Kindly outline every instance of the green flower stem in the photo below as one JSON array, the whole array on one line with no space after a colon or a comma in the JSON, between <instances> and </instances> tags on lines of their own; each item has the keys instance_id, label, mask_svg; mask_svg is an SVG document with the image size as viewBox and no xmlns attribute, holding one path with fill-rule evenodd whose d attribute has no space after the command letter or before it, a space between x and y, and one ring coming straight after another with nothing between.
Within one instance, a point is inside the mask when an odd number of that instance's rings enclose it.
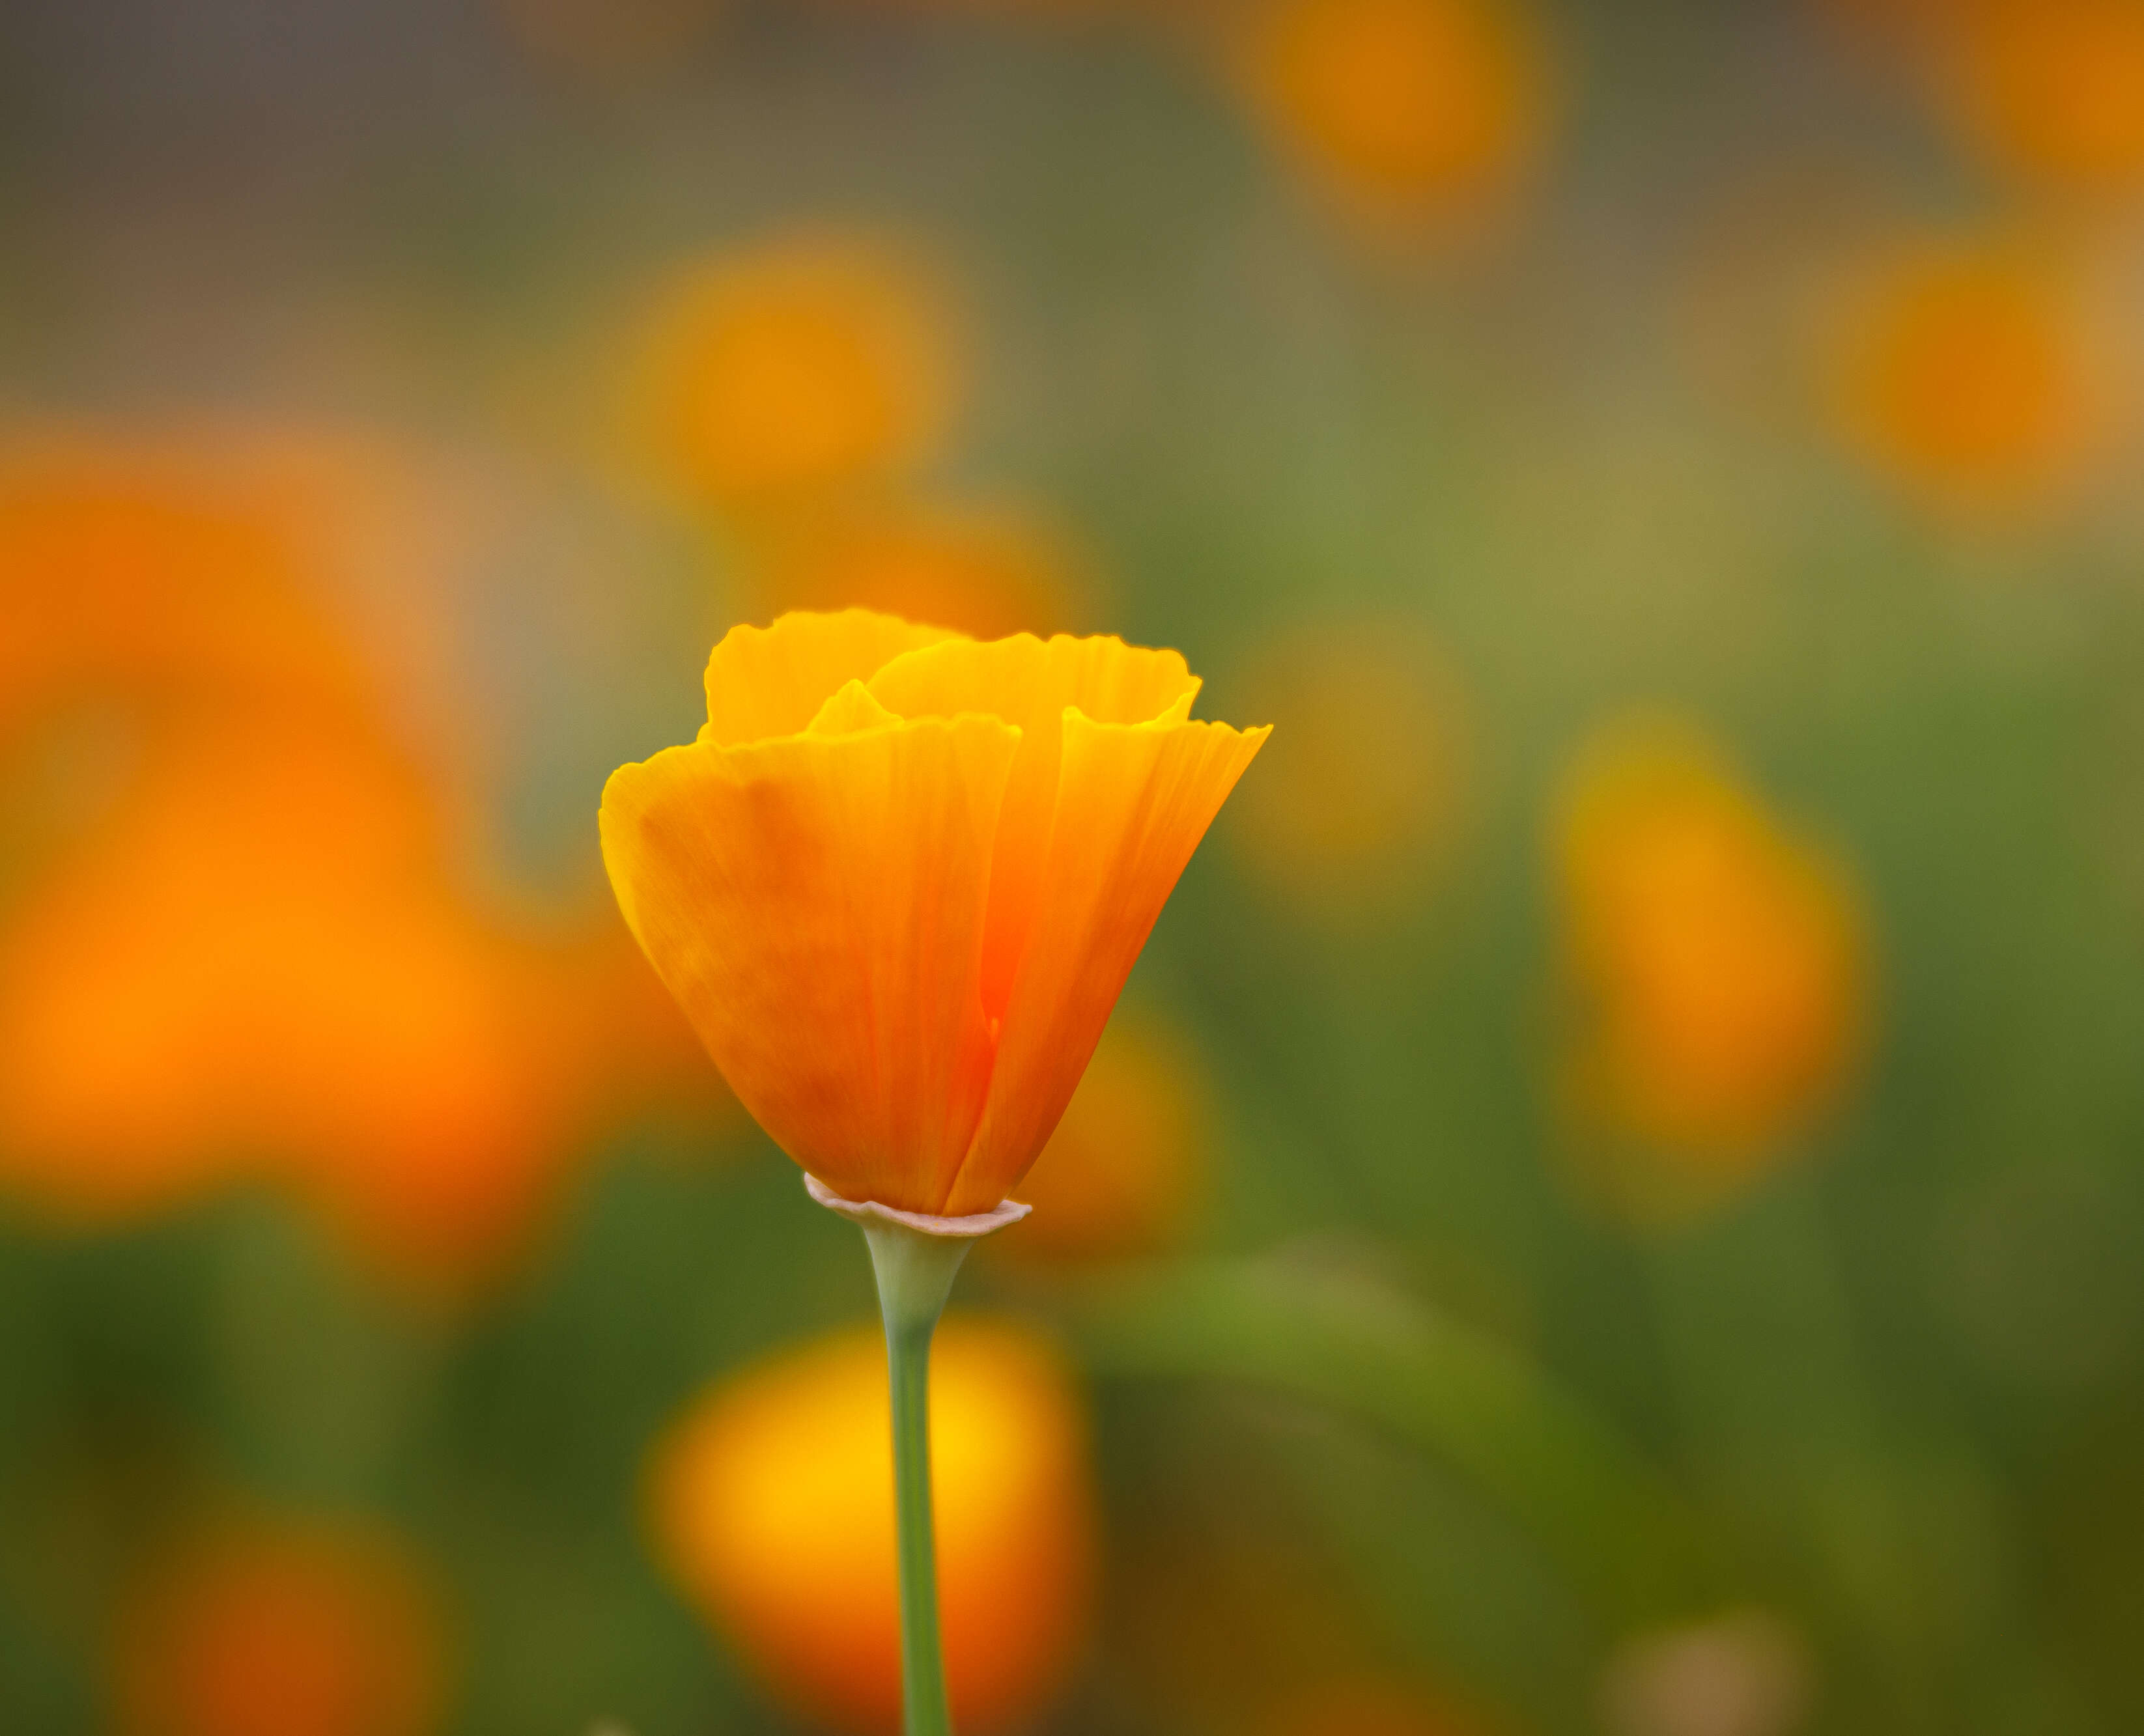
<instances>
[{"instance_id":1,"label":"green flower stem","mask_svg":"<svg viewBox=\"0 0 2144 1736\"><path fill-rule=\"evenodd\" d=\"M888 1352L896 1491L906 1736L951 1736L942 1655L936 1568L930 1441L929 1366L932 1337L950 1287L973 1238L936 1235L890 1221L863 1223L876 1273Z\"/></svg>"},{"instance_id":2,"label":"green flower stem","mask_svg":"<svg viewBox=\"0 0 2144 1736\"><path fill-rule=\"evenodd\" d=\"M817 1203L857 1223L863 1229L872 1258L888 1351L895 1480L906 1736L951 1736L940 1634L930 1450L929 1369L931 1339L955 1277L972 1242L1022 1219L1031 1208L1008 1199L988 1213L955 1218L931 1216L846 1198L807 1173L806 1190Z\"/></svg>"}]
</instances>

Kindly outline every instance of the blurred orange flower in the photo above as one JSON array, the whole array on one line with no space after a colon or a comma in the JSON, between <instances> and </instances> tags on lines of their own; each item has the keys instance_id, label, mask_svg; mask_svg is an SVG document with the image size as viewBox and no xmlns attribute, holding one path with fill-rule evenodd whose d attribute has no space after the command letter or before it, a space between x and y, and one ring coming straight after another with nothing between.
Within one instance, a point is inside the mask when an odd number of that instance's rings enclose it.
<instances>
[{"instance_id":1,"label":"blurred orange flower","mask_svg":"<svg viewBox=\"0 0 2144 1736\"><path fill-rule=\"evenodd\" d=\"M1866 1024L1869 967L1858 903L1842 870L1814 846L1786 832L1753 800L1715 748L1692 727L1666 720L1637 720L1606 731L1579 757L1563 804L1556 842L1569 964L1586 1018L1571 1074L1577 1107L1589 1123L1641 1147L1608 1182L1633 1205L1671 1209L1725 1190L1755 1174L1836 1094L1859 1056Z\"/></svg>"},{"instance_id":2,"label":"blurred orange flower","mask_svg":"<svg viewBox=\"0 0 2144 1736\"><path fill-rule=\"evenodd\" d=\"M884 1347L876 1327L840 1334L789 1352L709 1391L660 1442L649 1466L650 1510L661 1554L675 1577L780 1699L811 1719L867 1736L900 1729L901 1704L891 1432ZM1034 1717L1060 1689L1086 1634L1094 1572L1094 1502L1081 1403L1064 1364L1047 1346L1019 1328L953 1316L939 1330L932 1357L932 1473L945 1651L952 1709L961 1729L1002 1729Z\"/></svg>"},{"instance_id":3,"label":"blurred orange flower","mask_svg":"<svg viewBox=\"0 0 2144 1736\"><path fill-rule=\"evenodd\" d=\"M0 918L0 1183L57 1218L95 1224L161 1208L244 1173L276 1177L325 1205L366 1250L412 1277L461 1280L480 1274L525 1241L599 1120L705 1069L654 979L614 923L572 936L529 931L489 918L453 870L450 808L436 775L392 737L363 660L322 603L323 568L318 479L289 454L221 462L211 438L192 450L87 439L24 442L0 461L0 589L17 631L0 640L0 745L29 761L85 718L112 740L94 779L65 754L57 776L101 786L97 797L24 863Z\"/></svg>"},{"instance_id":4,"label":"blurred orange flower","mask_svg":"<svg viewBox=\"0 0 2144 1736\"><path fill-rule=\"evenodd\" d=\"M1382 913L1395 897L1414 887L1456 822L1465 780L1465 731L1459 692L1438 648L1421 629L1401 620L1334 619L1297 626L1272 637L1253 657L1235 685L1258 710L1283 726L1281 742L1237 806L1230 831L1253 871L1282 890L1328 915L1351 920Z\"/></svg>"},{"instance_id":5,"label":"blurred orange flower","mask_svg":"<svg viewBox=\"0 0 2144 1736\"><path fill-rule=\"evenodd\" d=\"M680 269L662 293L640 379L641 413L664 461L687 486L724 506L766 506L816 491L892 479L909 470L936 444L957 393L960 369L948 306L921 270L896 248L850 236L805 233L696 260Z\"/></svg>"},{"instance_id":6,"label":"blurred orange flower","mask_svg":"<svg viewBox=\"0 0 2144 1736\"><path fill-rule=\"evenodd\" d=\"M2036 251L1982 243L1912 248L1883 263L1851 305L1840 330L1836 381L1848 434L1879 469L1939 503L1973 508L2011 508L2041 498L2073 476L2105 428L2098 379L2107 367L2077 285Z\"/></svg>"},{"instance_id":7,"label":"blurred orange flower","mask_svg":"<svg viewBox=\"0 0 2144 1736\"><path fill-rule=\"evenodd\" d=\"M1067 1109L1020 1188L1021 1198L1035 1208L1031 1217L995 1236L989 1245L992 1256L1019 1261L1052 1262L1132 1257L1163 1252L1178 1243L1203 1190L1210 1158L1208 1094L1205 1082L1183 1036L1154 1018L1120 1010L1107 1029Z\"/></svg>"},{"instance_id":8,"label":"blurred orange flower","mask_svg":"<svg viewBox=\"0 0 2144 1736\"><path fill-rule=\"evenodd\" d=\"M290 1524L228 1523L193 1539L156 1566L126 1606L115 1638L112 1670L117 1728L123 1736L424 1736L441 1728L449 1694L449 1649L440 1602L422 1570L394 1540L365 1529Z\"/></svg>"},{"instance_id":9,"label":"blurred orange flower","mask_svg":"<svg viewBox=\"0 0 2144 1736\"><path fill-rule=\"evenodd\" d=\"M583 994L618 968L579 951L489 931L433 873L426 803L411 771L367 738L251 717L167 737L152 747L137 791L84 859L47 878L0 933L0 1145L11 1183L64 1217L96 1220L158 1207L243 1167L292 1176L376 1254L417 1272L483 1268L528 1233L602 1101L610 1038L590 1027Z\"/></svg>"},{"instance_id":10,"label":"blurred orange flower","mask_svg":"<svg viewBox=\"0 0 2144 1736\"><path fill-rule=\"evenodd\" d=\"M844 522L779 554L772 562L763 592L777 613L797 609L830 611L857 606L991 639L1025 630L1045 633L1070 627L1080 588L1071 555L1044 528L1011 513L909 508Z\"/></svg>"},{"instance_id":11,"label":"blurred orange flower","mask_svg":"<svg viewBox=\"0 0 2144 1736\"><path fill-rule=\"evenodd\" d=\"M1550 79L1530 22L1498 0L1273 0L1255 16L1241 62L1250 101L1283 147L1351 205L1374 217L1410 217L1469 211L1509 193L1538 151L1548 121Z\"/></svg>"},{"instance_id":12,"label":"blurred orange flower","mask_svg":"<svg viewBox=\"0 0 2144 1736\"><path fill-rule=\"evenodd\" d=\"M625 917L745 1106L799 1164L843 1196L925 1213L964 1216L994 1208L1027 1171L1062 1114L1149 931L1206 827L1268 733L1188 719L1199 683L1177 652L1129 648L1119 639L1017 637L985 642L856 609L732 629L707 666L709 720L697 741L613 774L601 807L604 856Z\"/></svg>"},{"instance_id":13,"label":"blurred orange flower","mask_svg":"<svg viewBox=\"0 0 2144 1736\"><path fill-rule=\"evenodd\" d=\"M237 697L314 708L355 704L362 682L350 647L302 596L309 556L290 523L240 490L218 489L164 451L113 449L95 439L41 437L0 441L0 738L24 727L37 712L82 693L141 695L168 704L225 702Z\"/></svg>"},{"instance_id":14,"label":"blurred orange flower","mask_svg":"<svg viewBox=\"0 0 2144 1736\"><path fill-rule=\"evenodd\" d=\"M1940 12L1938 66L1945 97L1967 136L1997 165L2027 178L2082 190L2132 191L2144 186L2144 9L2133 0L1977 0Z\"/></svg>"}]
</instances>

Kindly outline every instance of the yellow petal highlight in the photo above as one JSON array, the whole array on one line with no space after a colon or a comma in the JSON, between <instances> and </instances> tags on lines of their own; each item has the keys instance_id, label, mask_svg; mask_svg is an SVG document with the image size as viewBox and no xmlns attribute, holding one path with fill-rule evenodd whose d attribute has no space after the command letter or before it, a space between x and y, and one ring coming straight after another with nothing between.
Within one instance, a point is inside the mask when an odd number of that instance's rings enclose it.
<instances>
[{"instance_id":1,"label":"yellow petal highlight","mask_svg":"<svg viewBox=\"0 0 2144 1736\"><path fill-rule=\"evenodd\" d=\"M866 680L901 653L955 637L947 629L920 626L861 608L829 613L794 613L782 616L767 629L743 624L731 629L712 653L704 675L709 715L701 738L726 746L797 734L811 725L823 703L851 680Z\"/></svg>"},{"instance_id":2,"label":"yellow petal highlight","mask_svg":"<svg viewBox=\"0 0 2144 1736\"><path fill-rule=\"evenodd\" d=\"M1010 1001L1017 969L1032 929L1048 852L1060 773L1062 719L1070 707L1101 723L1127 726L1186 714L1200 684L1178 652L1130 647L1114 636L1041 639L1023 633L988 643L952 638L893 659L871 679L873 696L905 717L989 713L1019 725L1024 737L1003 805L995 851L981 992L986 1014L1001 1019Z\"/></svg>"},{"instance_id":3,"label":"yellow petal highlight","mask_svg":"<svg viewBox=\"0 0 2144 1736\"><path fill-rule=\"evenodd\" d=\"M911 1209L936 1210L967 1148L990 1075L991 1036L977 993L994 837L1020 732L995 717L921 720L836 737L801 736L727 750L705 740L615 772L605 791L600 823L606 863L628 921L741 1100L785 1153L841 1193Z\"/></svg>"},{"instance_id":4,"label":"yellow petal highlight","mask_svg":"<svg viewBox=\"0 0 2144 1736\"><path fill-rule=\"evenodd\" d=\"M989 1209L1015 1185L1049 1137L1073 1094L1129 971L1166 900L1220 805L1271 731L1238 732L1224 724L1167 719L1138 726L1099 722L1068 707L1062 721L1061 766L1035 917L1006 1009L987 1104L971 1149L941 1210L955 1216Z\"/></svg>"}]
</instances>

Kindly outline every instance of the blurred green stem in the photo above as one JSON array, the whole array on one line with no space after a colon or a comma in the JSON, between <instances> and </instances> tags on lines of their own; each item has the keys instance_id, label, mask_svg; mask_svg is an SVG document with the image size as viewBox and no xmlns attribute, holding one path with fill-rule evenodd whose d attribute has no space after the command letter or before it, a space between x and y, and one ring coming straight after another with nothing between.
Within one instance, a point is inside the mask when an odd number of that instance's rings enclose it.
<instances>
[{"instance_id":1,"label":"blurred green stem","mask_svg":"<svg viewBox=\"0 0 2144 1736\"><path fill-rule=\"evenodd\" d=\"M1067 1323L1089 1367L1105 1376L1210 1378L1253 1385L1359 1418L1460 1471L1519 1517L1590 1593L1613 1630L1642 1626L1709 1605L1720 1589L1709 1538L1675 1490L1603 1420L1518 1352L1365 1278L1281 1261L1194 1263L1125 1274L1091 1285L1071 1301Z\"/></svg>"},{"instance_id":2,"label":"blurred green stem","mask_svg":"<svg viewBox=\"0 0 2144 1736\"><path fill-rule=\"evenodd\" d=\"M863 1223L876 1273L888 1352L896 1493L906 1736L951 1736L941 1649L936 1569L930 1441L929 1372L931 1339L955 1277L970 1243L970 1238L936 1235L887 1221Z\"/></svg>"}]
</instances>

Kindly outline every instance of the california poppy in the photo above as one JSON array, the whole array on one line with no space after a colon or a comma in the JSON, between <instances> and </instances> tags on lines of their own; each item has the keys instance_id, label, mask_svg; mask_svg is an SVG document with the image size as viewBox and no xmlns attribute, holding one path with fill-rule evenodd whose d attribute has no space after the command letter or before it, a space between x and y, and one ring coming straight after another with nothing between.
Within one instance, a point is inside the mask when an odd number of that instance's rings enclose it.
<instances>
[{"instance_id":1,"label":"california poppy","mask_svg":"<svg viewBox=\"0 0 2144 1736\"><path fill-rule=\"evenodd\" d=\"M1199 683L1178 652L1133 648L1115 637L976 640L859 609L736 628L715 648L706 674L710 718L696 741L613 773L601 804L604 858L628 921L742 1102L785 1152L838 1195L915 1213L961 1217L995 1208L1027 1170L1063 1113L1151 926L1211 819L1268 732L1189 720Z\"/></svg>"}]
</instances>

